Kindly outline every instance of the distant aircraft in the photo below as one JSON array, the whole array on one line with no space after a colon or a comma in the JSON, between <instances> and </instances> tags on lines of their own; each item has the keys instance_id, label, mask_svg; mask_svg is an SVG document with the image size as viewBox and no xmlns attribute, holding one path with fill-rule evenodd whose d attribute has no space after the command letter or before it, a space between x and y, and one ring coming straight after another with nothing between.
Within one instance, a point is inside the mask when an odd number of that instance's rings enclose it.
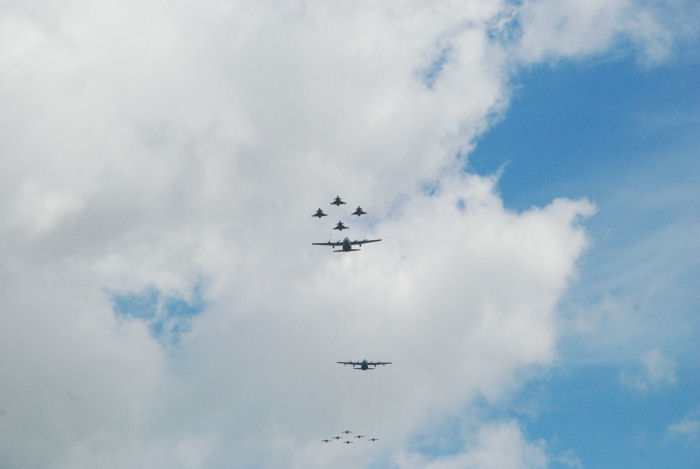
<instances>
[{"instance_id":1,"label":"distant aircraft","mask_svg":"<svg viewBox=\"0 0 700 469\"><path fill-rule=\"evenodd\" d=\"M355 438L361 439L362 438L366 436L362 435L356 435Z\"/></svg>"},{"instance_id":2,"label":"distant aircraft","mask_svg":"<svg viewBox=\"0 0 700 469\"><path fill-rule=\"evenodd\" d=\"M344 240L335 242L313 243L311 245L329 246L334 248L339 247L343 249L334 249L334 252L340 252L359 251L362 249L356 249L351 246L361 246L366 243L378 242L382 239L375 239L367 240L369 239L357 240L350 240L347 236Z\"/></svg>"},{"instance_id":3,"label":"distant aircraft","mask_svg":"<svg viewBox=\"0 0 700 469\"><path fill-rule=\"evenodd\" d=\"M380 439L376 438L370 438L369 441L374 441L372 442L377 441Z\"/></svg>"},{"instance_id":4,"label":"distant aircraft","mask_svg":"<svg viewBox=\"0 0 700 469\"><path fill-rule=\"evenodd\" d=\"M317 217L320 219L321 217L328 216L320 209L322 208L318 208L318 209L315 214L312 215L312 217Z\"/></svg>"},{"instance_id":5,"label":"distant aircraft","mask_svg":"<svg viewBox=\"0 0 700 469\"><path fill-rule=\"evenodd\" d=\"M351 214L353 215L357 215L358 217L364 214L366 214L366 212L362 210L360 206L358 206L356 210Z\"/></svg>"},{"instance_id":6,"label":"distant aircraft","mask_svg":"<svg viewBox=\"0 0 700 469\"><path fill-rule=\"evenodd\" d=\"M334 205L339 206L343 204L347 204L345 202L341 200L341 198L337 195L334 201L333 200L330 204Z\"/></svg>"},{"instance_id":7,"label":"distant aircraft","mask_svg":"<svg viewBox=\"0 0 700 469\"><path fill-rule=\"evenodd\" d=\"M346 440L345 442L344 440L344 444L352 444L353 442L349 440Z\"/></svg>"},{"instance_id":8,"label":"distant aircraft","mask_svg":"<svg viewBox=\"0 0 700 469\"><path fill-rule=\"evenodd\" d=\"M347 434L352 433L352 431L346 430L341 433Z\"/></svg>"},{"instance_id":9,"label":"distant aircraft","mask_svg":"<svg viewBox=\"0 0 700 469\"><path fill-rule=\"evenodd\" d=\"M348 365L352 365L353 369L360 370L370 370L375 368L379 365L385 366L386 365L392 364L392 362L370 362L366 360L362 360L361 362L337 362L338 364L342 364L346 366Z\"/></svg>"},{"instance_id":10,"label":"distant aircraft","mask_svg":"<svg viewBox=\"0 0 700 469\"><path fill-rule=\"evenodd\" d=\"M340 436L335 436L334 435L333 439L339 440L343 438Z\"/></svg>"},{"instance_id":11,"label":"distant aircraft","mask_svg":"<svg viewBox=\"0 0 700 469\"><path fill-rule=\"evenodd\" d=\"M324 439L320 441L323 441L321 442L327 443L331 441L332 440L326 439Z\"/></svg>"},{"instance_id":12,"label":"distant aircraft","mask_svg":"<svg viewBox=\"0 0 700 469\"><path fill-rule=\"evenodd\" d=\"M349 229L349 227L344 225L342 222L343 221L339 221L337 225L332 229L341 231L345 229Z\"/></svg>"}]
</instances>

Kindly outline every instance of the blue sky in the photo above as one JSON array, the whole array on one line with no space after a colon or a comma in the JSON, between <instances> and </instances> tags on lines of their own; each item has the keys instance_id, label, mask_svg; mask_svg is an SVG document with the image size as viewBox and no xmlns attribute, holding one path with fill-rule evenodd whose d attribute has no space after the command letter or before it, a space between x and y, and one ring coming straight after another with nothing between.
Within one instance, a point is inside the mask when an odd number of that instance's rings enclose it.
<instances>
[{"instance_id":1,"label":"blue sky","mask_svg":"<svg viewBox=\"0 0 700 469\"><path fill-rule=\"evenodd\" d=\"M665 63L647 68L631 58L607 56L537 66L516 75L517 93L502 121L482 137L469 159L469 169L486 174L506 165L498 185L506 207L516 211L543 204L556 197L588 198L596 204L599 212L585 222L592 243L579 262L579 274L560 307L567 318L590 315L606 297L631 306L623 319L605 321L604 329L588 334L576 330L570 322L559 345L560 363L547 376L528 385L518 398L535 403L537 412L525 419L529 436L545 439L560 451L572 450L585 467L607 468L626 467L696 467L700 457L700 444L697 433L690 438L669 435L668 426L690 414L696 415L700 399L700 335L697 284L700 277L698 183L700 179L700 86L700 59L690 45ZM642 393L629 390L621 376L639 371L641 354L657 346L675 362L677 381L662 388Z\"/></svg>"}]
</instances>

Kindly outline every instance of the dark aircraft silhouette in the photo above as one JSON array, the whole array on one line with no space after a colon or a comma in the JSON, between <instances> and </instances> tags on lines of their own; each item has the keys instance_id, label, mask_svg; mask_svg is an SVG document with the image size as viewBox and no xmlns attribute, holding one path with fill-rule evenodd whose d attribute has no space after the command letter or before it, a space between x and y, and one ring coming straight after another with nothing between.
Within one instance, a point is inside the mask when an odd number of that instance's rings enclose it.
<instances>
[{"instance_id":1,"label":"dark aircraft silhouette","mask_svg":"<svg viewBox=\"0 0 700 469\"><path fill-rule=\"evenodd\" d=\"M333 439L338 440L342 439L342 437L340 436L334 436Z\"/></svg>"},{"instance_id":2,"label":"dark aircraft silhouette","mask_svg":"<svg viewBox=\"0 0 700 469\"><path fill-rule=\"evenodd\" d=\"M378 441L378 438L370 438L369 441L374 441L372 442L377 441Z\"/></svg>"},{"instance_id":3,"label":"dark aircraft silhouette","mask_svg":"<svg viewBox=\"0 0 700 469\"><path fill-rule=\"evenodd\" d=\"M362 435L356 435L355 438L361 439L362 438L366 436Z\"/></svg>"},{"instance_id":4,"label":"dark aircraft silhouette","mask_svg":"<svg viewBox=\"0 0 700 469\"><path fill-rule=\"evenodd\" d=\"M341 433L347 434L352 433L351 431L347 430L346 430Z\"/></svg>"},{"instance_id":5,"label":"dark aircraft silhouette","mask_svg":"<svg viewBox=\"0 0 700 469\"><path fill-rule=\"evenodd\" d=\"M388 365L393 363L391 362L370 362L366 360L362 360L361 362L343 362L339 361L338 364L343 364L344 366L351 365L353 366L353 369L360 370L370 370L375 368L379 365L383 366Z\"/></svg>"},{"instance_id":6,"label":"dark aircraft silhouette","mask_svg":"<svg viewBox=\"0 0 700 469\"><path fill-rule=\"evenodd\" d=\"M321 442L327 443L331 441L332 440L326 439L324 439L320 441L323 441Z\"/></svg>"},{"instance_id":7,"label":"dark aircraft silhouette","mask_svg":"<svg viewBox=\"0 0 700 469\"><path fill-rule=\"evenodd\" d=\"M318 208L318 209L315 214L312 215L312 217L317 217L320 219L321 217L328 216L320 209L322 208Z\"/></svg>"},{"instance_id":8,"label":"dark aircraft silhouette","mask_svg":"<svg viewBox=\"0 0 700 469\"><path fill-rule=\"evenodd\" d=\"M343 442L345 443L343 444L351 444L354 442L347 440Z\"/></svg>"},{"instance_id":9,"label":"dark aircraft silhouette","mask_svg":"<svg viewBox=\"0 0 700 469\"><path fill-rule=\"evenodd\" d=\"M334 205L339 206L346 203L342 201L340 197L337 195L334 201L333 200L330 204Z\"/></svg>"},{"instance_id":10,"label":"dark aircraft silhouette","mask_svg":"<svg viewBox=\"0 0 700 469\"><path fill-rule=\"evenodd\" d=\"M352 240L352 242L347 236L344 240L335 242L312 243L312 245L329 246L334 248L339 247L343 249L334 249L333 252L340 252L358 251L362 250L351 247L356 245L361 247L361 245L367 243L378 242L382 239L374 239Z\"/></svg>"},{"instance_id":11,"label":"dark aircraft silhouette","mask_svg":"<svg viewBox=\"0 0 700 469\"><path fill-rule=\"evenodd\" d=\"M360 206L358 206L356 210L351 214L353 215L357 215L358 217L364 214L366 214L366 212L362 210Z\"/></svg>"},{"instance_id":12,"label":"dark aircraft silhouette","mask_svg":"<svg viewBox=\"0 0 700 469\"><path fill-rule=\"evenodd\" d=\"M341 231L345 229L348 229L349 227L344 225L342 222L343 221L339 221L337 225L332 229Z\"/></svg>"}]
</instances>

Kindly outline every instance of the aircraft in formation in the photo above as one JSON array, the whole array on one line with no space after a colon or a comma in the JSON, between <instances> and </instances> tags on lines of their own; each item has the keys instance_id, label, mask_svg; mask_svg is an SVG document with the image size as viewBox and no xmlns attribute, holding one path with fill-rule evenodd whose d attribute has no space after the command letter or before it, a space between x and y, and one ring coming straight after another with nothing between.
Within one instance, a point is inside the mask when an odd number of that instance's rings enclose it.
<instances>
[{"instance_id":1,"label":"aircraft in formation","mask_svg":"<svg viewBox=\"0 0 700 469\"><path fill-rule=\"evenodd\" d=\"M351 215L355 215L359 217L368 213L358 205L354 212L351 213ZM339 195L329 204L338 206L346 204ZM320 219L328 215L319 207L316 212L312 216ZM337 225L332 229L336 230L341 231L345 229L349 229L349 227L343 224L340 220Z\"/></svg>"},{"instance_id":2,"label":"aircraft in formation","mask_svg":"<svg viewBox=\"0 0 700 469\"><path fill-rule=\"evenodd\" d=\"M342 241L332 242L329 240L328 242L312 243L312 245L328 246L333 248L333 252L344 252L357 251L362 250L353 246L361 247L362 244L378 242L382 239L373 239L351 240L346 236ZM350 365L357 370L369 370L374 369L378 366L384 366L392 364L392 362L374 362L366 360L358 362L336 362L345 366ZM329 443L335 440L346 440L341 443L350 445L354 443L349 438L350 430L345 430L341 433L346 436L335 436L331 438L320 440L324 443ZM338 194L330 204L339 207L346 204ZM368 213L359 206L351 214L359 217ZM342 220L339 220L337 224L333 229L341 231L350 228L343 224ZM320 218L328 215L319 207L317 211L310 216ZM358 434L353 437L358 440L365 438L365 435ZM376 442L379 438L368 438L367 441Z\"/></svg>"},{"instance_id":3,"label":"aircraft in formation","mask_svg":"<svg viewBox=\"0 0 700 469\"><path fill-rule=\"evenodd\" d=\"M351 214L353 215L357 215L358 217L364 214L366 214L366 212L362 210L360 206L358 205L357 209Z\"/></svg>"},{"instance_id":4,"label":"aircraft in formation","mask_svg":"<svg viewBox=\"0 0 700 469\"><path fill-rule=\"evenodd\" d=\"M365 370L363 371L375 369L379 365L383 366L392 364L392 362L374 362L363 360L359 362L354 362L350 361L346 362L342 361L337 362L338 364L342 364L345 366L352 365L354 370Z\"/></svg>"},{"instance_id":5,"label":"aircraft in formation","mask_svg":"<svg viewBox=\"0 0 700 469\"><path fill-rule=\"evenodd\" d=\"M349 227L344 225L342 222L343 221L339 221L335 227L332 229L341 231L345 229L349 229Z\"/></svg>"},{"instance_id":6,"label":"aircraft in formation","mask_svg":"<svg viewBox=\"0 0 700 469\"><path fill-rule=\"evenodd\" d=\"M362 244L377 242L381 241L381 239L375 239L351 240L347 237L342 241L332 242L312 243L312 245L329 246L334 248L339 247L343 249L334 249L333 252L339 252L360 251L361 249L352 248L355 246L362 246Z\"/></svg>"},{"instance_id":7,"label":"aircraft in formation","mask_svg":"<svg viewBox=\"0 0 700 469\"><path fill-rule=\"evenodd\" d=\"M320 219L321 217L328 216L320 209L322 208L318 208L318 210L311 216L313 217L317 217Z\"/></svg>"},{"instance_id":8,"label":"aircraft in formation","mask_svg":"<svg viewBox=\"0 0 700 469\"><path fill-rule=\"evenodd\" d=\"M331 438L323 439L320 441L324 443L329 443L335 440L345 440L340 443L347 444L351 444L355 442L351 440L349 435L353 432L352 431L346 430L340 433L346 436L335 436ZM370 441L374 442L380 440L374 437L372 438L368 438L364 435L358 434L353 437L359 440L366 438L366 441Z\"/></svg>"},{"instance_id":9,"label":"aircraft in formation","mask_svg":"<svg viewBox=\"0 0 700 469\"><path fill-rule=\"evenodd\" d=\"M346 204L345 202L341 200L340 196L337 195L335 199L335 200L330 203L332 205L340 206L341 205Z\"/></svg>"}]
</instances>

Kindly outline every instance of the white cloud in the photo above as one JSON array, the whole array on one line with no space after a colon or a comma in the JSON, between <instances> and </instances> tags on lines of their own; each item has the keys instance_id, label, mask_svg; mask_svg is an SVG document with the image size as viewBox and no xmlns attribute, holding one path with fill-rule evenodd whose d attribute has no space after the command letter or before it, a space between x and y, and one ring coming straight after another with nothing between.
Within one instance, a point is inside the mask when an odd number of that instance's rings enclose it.
<instances>
[{"instance_id":1,"label":"white cloud","mask_svg":"<svg viewBox=\"0 0 700 469\"><path fill-rule=\"evenodd\" d=\"M530 443L526 441L517 423L510 421L485 425L481 428L476 436L475 441L464 450L456 454L430 458L420 454L410 453L398 453L393 462L401 469L417 468L444 469L469 467L479 469L522 469L547 468L548 458L541 442Z\"/></svg>"},{"instance_id":2,"label":"white cloud","mask_svg":"<svg viewBox=\"0 0 700 469\"><path fill-rule=\"evenodd\" d=\"M683 436L691 438L696 438L700 430L700 420L694 419L695 420L687 419L681 421L670 424L668 428L669 432L673 435L679 436Z\"/></svg>"},{"instance_id":3,"label":"white cloud","mask_svg":"<svg viewBox=\"0 0 700 469\"><path fill-rule=\"evenodd\" d=\"M621 379L623 383L632 390L644 393L666 387L676 385L677 379L675 371L676 365L673 361L661 353L660 349L656 348L646 353L641 359L643 369L636 373L632 373L626 372L621 374Z\"/></svg>"},{"instance_id":4,"label":"white cloud","mask_svg":"<svg viewBox=\"0 0 700 469\"><path fill-rule=\"evenodd\" d=\"M572 450L568 450L563 453L551 456L550 457L551 460L563 466L578 469L583 469L583 464L576 454Z\"/></svg>"},{"instance_id":5,"label":"white cloud","mask_svg":"<svg viewBox=\"0 0 700 469\"><path fill-rule=\"evenodd\" d=\"M693 442L697 441L700 434L700 406L690 412L683 418L668 425L667 431L669 435L674 438L683 438Z\"/></svg>"},{"instance_id":6,"label":"white cloud","mask_svg":"<svg viewBox=\"0 0 700 469\"><path fill-rule=\"evenodd\" d=\"M0 467L227 467L249 463L263 467L357 467L388 456L433 413L460 410L476 395L496 400L517 389L517 371L524 366L546 366L554 356L557 337L556 305L575 272L575 263L587 243L578 221L595 210L589 202L562 200L521 213L505 211L495 190L496 179L461 174L454 161L507 105L509 67L522 56L534 61L553 39L531 38L530 28L544 26L542 15L523 23L523 40L516 52L489 37L511 12L508 2L365 4L311 2L281 6L277 2L202 4L150 0L133 7L121 2L72 1L57 6L49 1L3 3L0 20L0 138L3 142L0 177L0 242L0 350L5 358L0 366ZM175 349L165 351L140 320L114 316L109 292L141 292L151 288L186 299L200 283L208 306ZM353 236L378 235L385 240L354 255L329 254L308 244L329 235L328 222L310 219L311 211L338 192L371 213L351 224ZM547 462L539 445L525 442L516 424L486 425L465 458L492 468L491 450L509 441L520 449L504 467L540 467ZM318 445L317 441L347 425L380 436L382 444L364 451ZM334 366L336 359L385 358L396 364L368 375ZM422 76L446 50L449 55L430 89ZM435 181L438 191L430 197L419 188ZM563 48L561 54L590 53ZM577 38L589 29L575 28Z\"/></svg>"},{"instance_id":7,"label":"white cloud","mask_svg":"<svg viewBox=\"0 0 700 469\"><path fill-rule=\"evenodd\" d=\"M691 2L677 1L672 7L672 13L667 12L670 5L656 5L648 2L644 4L631 0L593 0L589 1L565 0L555 2L546 0L530 0L523 3L516 17L521 30L521 35L517 44L518 54L525 61L537 62L562 58L575 58L601 53L621 43L632 43L640 52L640 60L649 64L667 58L671 50L675 36L682 34L696 34L698 30L697 16L693 14L696 8Z\"/></svg>"},{"instance_id":8,"label":"white cloud","mask_svg":"<svg viewBox=\"0 0 700 469\"><path fill-rule=\"evenodd\" d=\"M667 383L668 384L675 384L677 380L675 372L675 363L664 355L657 349L653 349L645 355L642 359L649 382L653 384Z\"/></svg>"}]
</instances>

